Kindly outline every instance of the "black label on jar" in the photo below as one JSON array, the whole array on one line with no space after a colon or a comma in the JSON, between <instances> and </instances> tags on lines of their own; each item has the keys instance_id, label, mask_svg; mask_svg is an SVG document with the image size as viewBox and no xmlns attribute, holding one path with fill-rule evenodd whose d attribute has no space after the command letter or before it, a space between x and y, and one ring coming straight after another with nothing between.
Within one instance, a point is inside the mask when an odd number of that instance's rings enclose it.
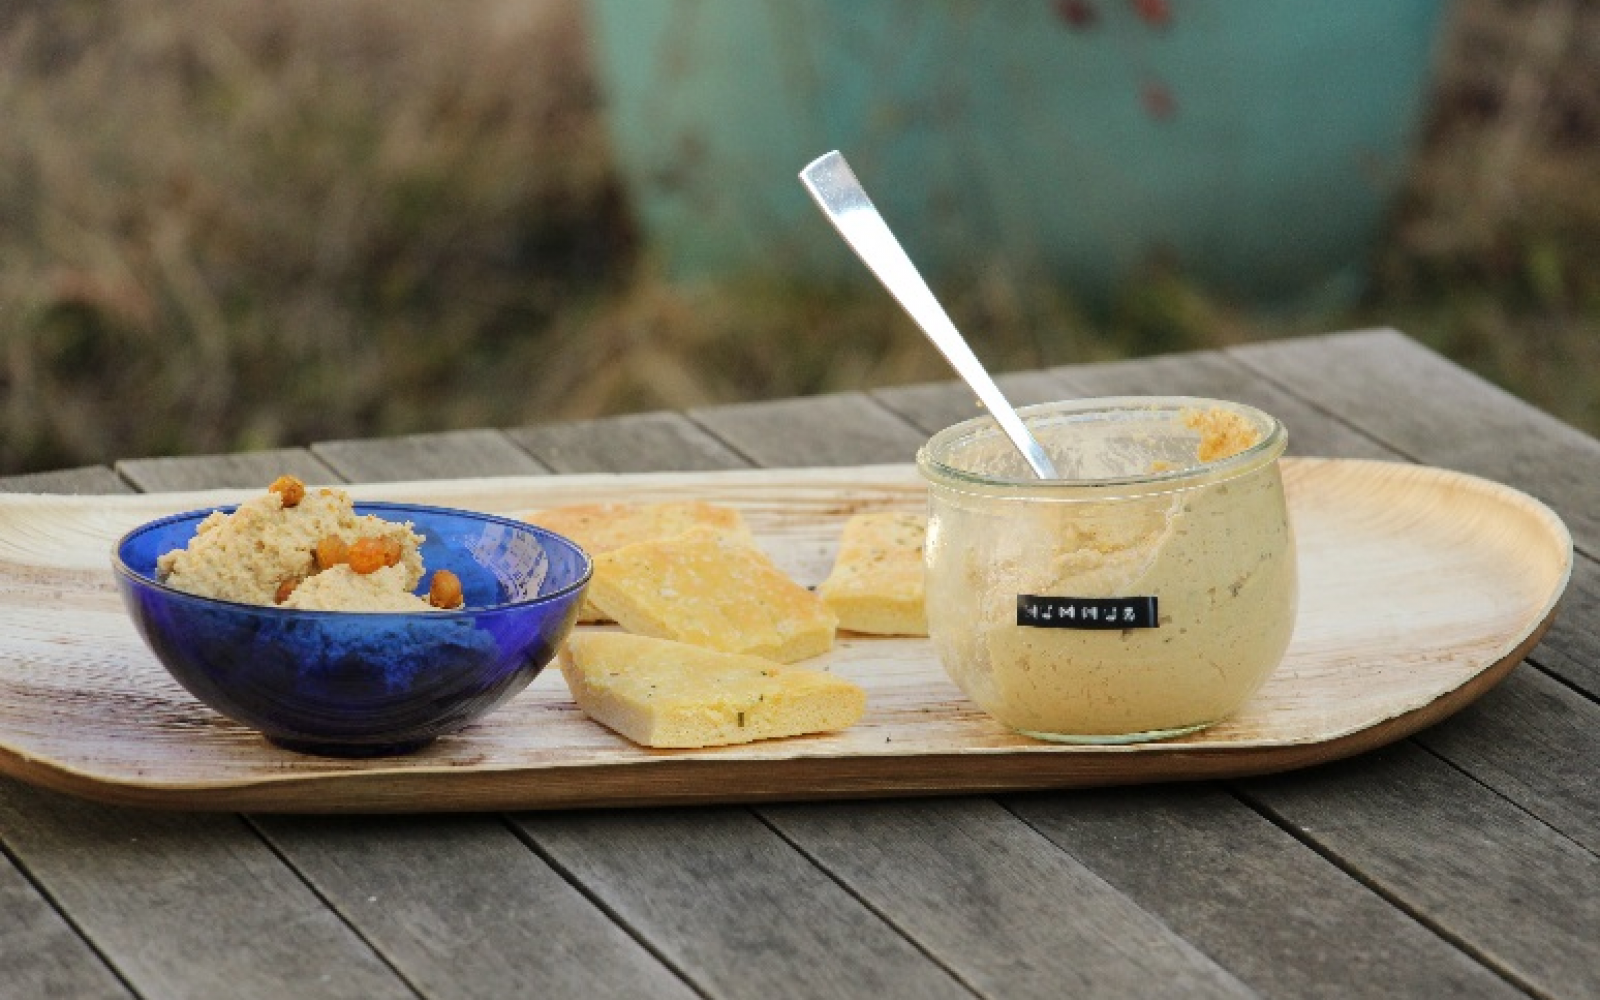
<instances>
[{"instance_id":1,"label":"black label on jar","mask_svg":"<svg viewBox=\"0 0 1600 1000\"><path fill-rule=\"evenodd\" d=\"M1156 597L1088 598L1030 595L1018 595L1016 624L1023 627L1109 630L1159 627Z\"/></svg>"}]
</instances>

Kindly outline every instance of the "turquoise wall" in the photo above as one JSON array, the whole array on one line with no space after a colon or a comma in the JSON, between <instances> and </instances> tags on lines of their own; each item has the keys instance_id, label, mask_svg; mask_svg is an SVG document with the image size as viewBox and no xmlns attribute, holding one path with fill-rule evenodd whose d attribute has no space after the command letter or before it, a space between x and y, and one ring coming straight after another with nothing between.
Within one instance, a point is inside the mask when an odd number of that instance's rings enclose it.
<instances>
[{"instance_id":1,"label":"turquoise wall","mask_svg":"<svg viewBox=\"0 0 1600 1000\"><path fill-rule=\"evenodd\" d=\"M591 0L592 33L620 169L652 250L669 274L688 278L759 272L816 280L859 279L862 268L814 209L794 175L822 151L841 149L919 266L936 281L995 265L1067 283L1088 299L1102 297L1154 260L1167 260L1225 292L1263 299L1345 294L1355 287L1404 174L1426 95L1442 0L1174 0L1153 4L1109 0Z\"/></svg>"}]
</instances>

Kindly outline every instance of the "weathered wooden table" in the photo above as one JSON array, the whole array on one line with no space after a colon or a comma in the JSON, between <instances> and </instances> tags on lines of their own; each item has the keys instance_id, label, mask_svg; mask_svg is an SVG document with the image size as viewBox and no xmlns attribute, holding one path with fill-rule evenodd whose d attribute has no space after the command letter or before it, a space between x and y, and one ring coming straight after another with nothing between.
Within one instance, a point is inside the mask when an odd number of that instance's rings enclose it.
<instances>
[{"instance_id":1,"label":"weathered wooden table","mask_svg":"<svg viewBox=\"0 0 1600 1000\"><path fill-rule=\"evenodd\" d=\"M170 813L107 807L0 779L0 997L408 997L509 996L794 997L1091 996L1600 996L1600 639L1600 443L1521 403L1396 333L1379 331L1279 342L1229 351L1015 374L1001 380L1015 402L1122 393L1195 393L1250 401L1285 419L1297 454L1401 459L1473 472L1530 491L1564 516L1580 555L1558 623L1525 664L1474 706L1418 736L1345 762L1259 780L985 797L565 813L318 817ZM149 460L0 481L9 490L103 493L259 485L285 470L326 482L616 470L685 470L906 461L930 432L971 413L970 395L950 384L525 428L313 445L309 450Z\"/></svg>"}]
</instances>

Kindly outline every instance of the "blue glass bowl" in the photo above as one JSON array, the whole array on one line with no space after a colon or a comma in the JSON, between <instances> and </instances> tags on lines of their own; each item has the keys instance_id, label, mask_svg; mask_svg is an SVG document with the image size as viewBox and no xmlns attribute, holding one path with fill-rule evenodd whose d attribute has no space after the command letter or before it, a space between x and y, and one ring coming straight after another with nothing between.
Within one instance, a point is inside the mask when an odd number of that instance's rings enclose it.
<instances>
[{"instance_id":1,"label":"blue glass bowl","mask_svg":"<svg viewBox=\"0 0 1600 1000\"><path fill-rule=\"evenodd\" d=\"M223 601L184 593L156 581L157 557L187 544L210 509L151 521L127 534L114 547L113 566L123 600L143 637L172 676L194 696L223 715L258 730L276 744L295 751L333 756L372 756L410 752L481 717L524 688L548 664L573 627L593 568L589 557L571 540L525 522L465 511L390 503L357 503L355 512L410 523L426 539L420 550L428 573L448 568L463 582L464 610L405 613L362 613L296 610Z\"/></svg>"}]
</instances>

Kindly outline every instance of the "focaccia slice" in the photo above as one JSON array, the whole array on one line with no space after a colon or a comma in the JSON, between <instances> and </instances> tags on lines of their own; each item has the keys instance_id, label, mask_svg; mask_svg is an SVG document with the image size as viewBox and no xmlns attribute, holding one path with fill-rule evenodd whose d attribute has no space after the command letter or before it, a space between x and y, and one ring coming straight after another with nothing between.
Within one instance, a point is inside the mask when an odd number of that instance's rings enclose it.
<instances>
[{"instance_id":1,"label":"focaccia slice","mask_svg":"<svg viewBox=\"0 0 1600 1000\"><path fill-rule=\"evenodd\" d=\"M749 545L755 546L754 537L738 510L695 500L649 503L607 503L570 505L534 511L522 515L524 520L556 532L574 541L592 556L636 543L673 537L697 527L705 527ZM601 622L607 618L587 599L580 611L579 622Z\"/></svg>"},{"instance_id":2,"label":"focaccia slice","mask_svg":"<svg viewBox=\"0 0 1600 1000\"><path fill-rule=\"evenodd\" d=\"M865 693L859 686L829 673L785 666L760 657L723 653L677 642L614 632L588 632L572 635L559 655L560 667L576 703L590 717L638 744L659 748L709 747L843 729L859 721L865 710Z\"/></svg>"},{"instance_id":3,"label":"focaccia slice","mask_svg":"<svg viewBox=\"0 0 1600 1000\"><path fill-rule=\"evenodd\" d=\"M926 518L918 514L894 512L868 512L851 517L842 531L838 554L828 578L818 588L818 594L837 617L841 628L859 633L924 636L928 634L925 608L923 551L926 535Z\"/></svg>"},{"instance_id":4,"label":"focaccia slice","mask_svg":"<svg viewBox=\"0 0 1600 1000\"><path fill-rule=\"evenodd\" d=\"M816 595L788 578L762 551L699 527L674 538L632 544L597 556L588 596L602 613L635 634L680 641L724 652L751 654L786 663L820 654L831 648L838 620Z\"/></svg>"}]
</instances>

